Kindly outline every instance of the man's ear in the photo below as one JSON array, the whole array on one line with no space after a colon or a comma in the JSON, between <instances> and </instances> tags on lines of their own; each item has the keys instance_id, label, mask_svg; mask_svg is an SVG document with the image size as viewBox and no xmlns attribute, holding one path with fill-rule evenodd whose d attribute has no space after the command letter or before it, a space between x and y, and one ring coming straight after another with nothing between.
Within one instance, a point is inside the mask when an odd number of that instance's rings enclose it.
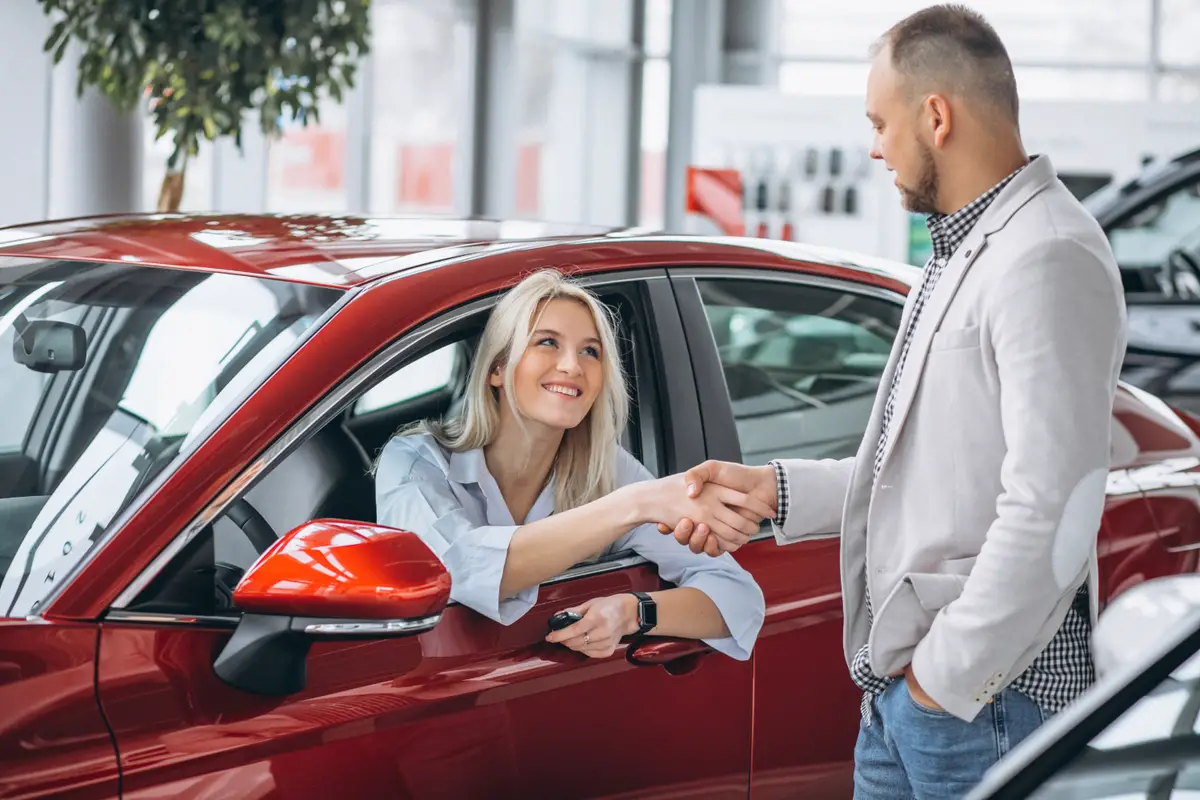
<instances>
[{"instance_id":1,"label":"man's ear","mask_svg":"<svg viewBox=\"0 0 1200 800\"><path fill-rule=\"evenodd\" d=\"M951 131L952 117L950 104L945 96L938 94L932 94L925 100L925 110L926 118L933 145L939 148L944 146L945 142Z\"/></svg>"}]
</instances>

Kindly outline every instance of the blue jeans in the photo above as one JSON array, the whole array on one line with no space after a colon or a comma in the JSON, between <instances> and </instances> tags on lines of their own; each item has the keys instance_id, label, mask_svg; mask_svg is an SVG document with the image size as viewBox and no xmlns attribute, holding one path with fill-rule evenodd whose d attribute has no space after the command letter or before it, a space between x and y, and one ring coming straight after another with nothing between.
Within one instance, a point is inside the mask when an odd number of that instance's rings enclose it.
<instances>
[{"instance_id":1,"label":"blue jeans","mask_svg":"<svg viewBox=\"0 0 1200 800\"><path fill-rule=\"evenodd\" d=\"M981 710L972 722L967 723L943 711L932 710L918 704L912 699L904 679L894 680L873 702L872 725L861 724L855 749L854 800L939 800L964 797L978 782L989 768L1042 724L1047 716L1035 702L1015 689L1005 689Z\"/></svg>"}]
</instances>

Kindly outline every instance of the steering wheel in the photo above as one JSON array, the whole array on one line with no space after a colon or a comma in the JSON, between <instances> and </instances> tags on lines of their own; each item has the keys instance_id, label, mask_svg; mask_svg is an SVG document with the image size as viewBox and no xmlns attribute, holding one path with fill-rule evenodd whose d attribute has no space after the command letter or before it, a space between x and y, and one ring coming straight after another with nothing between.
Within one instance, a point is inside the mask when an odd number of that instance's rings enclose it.
<instances>
[{"instance_id":1,"label":"steering wheel","mask_svg":"<svg viewBox=\"0 0 1200 800\"><path fill-rule=\"evenodd\" d=\"M1175 280L1175 276L1177 264L1182 266L1192 277L1195 283L1194 293L1200 297L1200 261L1184 248L1177 248L1169 253L1164 266L1164 288L1170 297L1180 296Z\"/></svg>"},{"instance_id":2,"label":"steering wheel","mask_svg":"<svg viewBox=\"0 0 1200 800\"><path fill-rule=\"evenodd\" d=\"M268 522L262 516L245 498L239 498L231 503L226 510L227 517L242 530L254 547L257 554L260 555L276 542L278 538Z\"/></svg>"},{"instance_id":3,"label":"steering wheel","mask_svg":"<svg viewBox=\"0 0 1200 800\"><path fill-rule=\"evenodd\" d=\"M239 498L231 503L226 510L226 515L246 536L254 548L257 555L261 555L276 542L277 538L271 526L259 512L244 498ZM235 609L233 598L234 590L244 574L244 570L236 565L226 562L215 562L213 566L213 579L218 609Z\"/></svg>"}]
</instances>

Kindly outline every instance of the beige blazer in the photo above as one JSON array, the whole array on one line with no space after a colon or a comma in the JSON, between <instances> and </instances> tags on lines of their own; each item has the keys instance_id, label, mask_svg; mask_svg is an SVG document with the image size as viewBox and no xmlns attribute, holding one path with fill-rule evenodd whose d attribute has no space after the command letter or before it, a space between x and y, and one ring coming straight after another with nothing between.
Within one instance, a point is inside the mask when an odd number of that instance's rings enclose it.
<instances>
[{"instance_id":1,"label":"beige blazer","mask_svg":"<svg viewBox=\"0 0 1200 800\"><path fill-rule=\"evenodd\" d=\"M1096 613L1096 538L1105 501L1114 395L1126 340L1126 313L1118 269L1103 231L1057 177L1049 158L1041 155L1005 187L952 256L919 319L898 388L890 436L877 482L871 477L882 412L917 290L910 291L901 329L879 387L864 439L854 459L785 462L791 494L790 513L775 538L781 544L840 532L846 663L869 640L871 667L882 676L911 665L922 688L950 713L967 721L1036 658L1057 631L1080 584L1090 580L1093 621ZM876 624L869 626L862 589L869 584Z\"/></svg>"}]
</instances>

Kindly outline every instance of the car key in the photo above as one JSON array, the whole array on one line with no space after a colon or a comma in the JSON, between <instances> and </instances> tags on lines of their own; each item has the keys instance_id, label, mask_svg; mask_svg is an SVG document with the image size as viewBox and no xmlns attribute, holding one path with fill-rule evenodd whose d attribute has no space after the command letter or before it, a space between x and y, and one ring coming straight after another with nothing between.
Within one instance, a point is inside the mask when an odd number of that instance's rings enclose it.
<instances>
[{"instance_id":1,"label":"car key","mask_svg":"<svg viewBox=\"0 0 1200 800\"><path fill-rule=\"evenodd\" d=\"M550 630L555 631L560 630L569 626L582 619L582 615L576 612L570 611L563 611L555 614L550 618L548 623Z\"/></svg>"}]
</instances>

